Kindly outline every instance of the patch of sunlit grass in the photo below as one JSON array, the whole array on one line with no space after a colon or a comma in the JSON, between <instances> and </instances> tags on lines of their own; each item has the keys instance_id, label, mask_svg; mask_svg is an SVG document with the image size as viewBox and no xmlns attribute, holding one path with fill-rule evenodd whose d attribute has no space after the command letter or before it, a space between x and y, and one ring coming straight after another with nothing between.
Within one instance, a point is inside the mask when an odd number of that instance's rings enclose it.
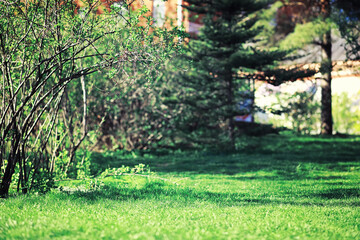
<instances>
[{"instance_id":1,"label":"patch of sunlit grass","mask_svg":"<svg viewBox=\"0 0 360 240\"><path fill-rule=\"evenodd\" d=\"M20 195L0 200L0 239L360 239L360 171L358 142L347 141L333 142L328 146L328 141L315 141L311 138L272 144L281 147L276 151L265 144L270 140L263 139L258 151L226 154L191 153L147 159L143 158L135 161L147 161L156 173L149 176L129 175L118 177L111 176L100 179L61 182L62 189L56 189L45 195ZM296 147L286 145L294 142L300 145ZM124 163L112 162L113 166ZM136 162L128 158L128 163ZM316 147L311 144L321 144Z\"/></svg>"}]
</instances>

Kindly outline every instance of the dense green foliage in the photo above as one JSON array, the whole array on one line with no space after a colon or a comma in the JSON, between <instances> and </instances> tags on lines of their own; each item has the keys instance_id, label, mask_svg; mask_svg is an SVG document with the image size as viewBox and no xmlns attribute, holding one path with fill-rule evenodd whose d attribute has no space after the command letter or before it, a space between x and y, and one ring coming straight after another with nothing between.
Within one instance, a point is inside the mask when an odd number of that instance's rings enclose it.
<instances>
[{"instance_id":1,"label":"dense green foliage","mask_svg":"<svg viewBox=\"0 0 360 240\"><path fill-rule=\"evenodd\" d=\"M122 110L126 112L138 106L131 103L135 101L145 101L140 95L137 99L122 98L125 93L145 89L157 78L165 62L175 52L177 43L173 39L181 32L176 30L172 31L151 28L151 18L145 18L148 10L144 7L135 11L127 4L112 6L112 11L97 15L95 10L103 3L96 1L86 1L81 9L77 9L72 0L59 3L54 0L22 2L0 2L0 14L3 16L0 21L0 72L1 80L0 91L1 95L0 116L0 196L6 196L11 183L16 184L18 191L26 192L30 190L36 190L37 186L49 184L45 189L50 187L52 177L77 177L78 168L85 169L85 158L78 160L76 152L84 141L88 143L87 148L96 143L96 132L104 119L114 117L119 117L115 107L111 109L111 114L107 114L108 106L114 104L118 99L127 101ZM119 87L114 90L114 75L119 79ZM137 126L137 131L144 126L146 119ZM95 72L101 72L94 78L88 77ZM136 121L137 116L131 116L131 120Z\"/></svg>"},{"instance_id":2,"label":"dense green foliage","mask_svg":"<svg viewBox=\"0 0 360 240\"><path fill-rule=\"evenodd\" d=\"M141 52L138 60L124 62L121 67L110 71L100 71L87 78L88 86L88 126L95 141L91 146L97 150L109 150L124 149L129 150L155 148L163 139L163 134L167 129L166 109L163 105L162 96L167 84L167 80L164 76L165 69L170 59L181 53L182 45L176 38L185 34L178 28L154 28L151 24L152 18L146 18L145 26L138 26L140 15L149 14L145 7L141 12L132 13L132 23L135 24L131 29L122 31L126 41L112 43L120 48L131 49ZM81 99L74 98L79 92L78 84L74 83L73 88L73 100L72 107L81 106Z\"/></svg>"},{"instance_id":3,"label":"dense green foliage","mask_svg":"<svg viewBox=\"0 0 360 240\"><path fill-rule=\"evenodd\" d=\"M154 174L129 175L111 176L84 181L70 181L56 182L61 188L45 195L20 195L0 200L0 239L95 239L99 238L116 239L267 239L360 239L359 216L360 189L358 184L360 179L359 138L332 138L281 136L269 136L265 138L249 138L243 152L231 154L201 153L181 153L159 157L134 157L115 155L102 156L104 165L115 167L146 162L155 170Z\"/></svg>"},{"instance_id":4,"label":"dense green foliage","mask_svg":"<svg viewBox=\"0 0 360 240\"><path fill-rule=\"evenodd\" d=\"M117 22L105 15L101 18L92 14L92 7L84 12L85 16L75 14L75 5L70 1L65 1L60 4L56 1L49 0L45 1L29 1L0 2L0 49L1 102L0 109L0 167L1 171L0 196L6 195L15 171L18 175L18 189L26 192L35 186L39 176L43 178L52 172L54 164L52 157L55 150L48 148L59 111L61 103L64 99L67 85L73 80L89 74L95 71L100 67L105 68L114 63L114 53L111 48L107 53L96 51L96 45L111 34L111 26L124 27L124 23Z\"/></svg>"},{"instance_id":5,"label":"dense green foliage","mask_svg":"<svg viewBox=\"0 0 360 240\"><path fill-rule=\"evenodd\" d=\"M226 1L216 0L205 2L189 0L187 8L190 12L201 15L204 26L200 29L200 33L189 41L187 52L181 61L183 66L190 65L185 71L177 72L172 79L177 91L172 93L174 97L166 104L173 108L182 109L175 117L175 127L181 137L185 138L187 142L204 143L230 148L234 148L236 135L234 116L252 113L251 106L247 108L241 108L241 103L248 100L253 100L253 88L254 72L271 68L275 61L283 58L286 53L276 49L266 50L257 46L255 38L261 32L254 25L258 19L256 12L266 6L263 2L245 1Z\"/></svg>"},{"instance_id":6,"label":"dense green foliage","mask_svg":"<svg viewBox=\"0 0 360 240\"><path fill-rule=\"evenodd\" d=\"M323 41L322 37L324 34L332 29L341 33L341 36L347 40L347 45L342 46L348 50L348 55L349 59L354 59L358 58L358 54L356 51L359 46L359 41L357 37L359 33L359 10L360 6L358 0L311 1L304 0L287 0L283 1L279 1L273 5L278 7L278 11L274 12L271 16L275 18L276 25L272 32L276 36L273 36L285 48L302 48L304 45L313 44L319 45ZM269 17L268 20L265 24L269 24ZM279 40L285 39L285 41L279 41Z\"/></svg>"}]
</instances>

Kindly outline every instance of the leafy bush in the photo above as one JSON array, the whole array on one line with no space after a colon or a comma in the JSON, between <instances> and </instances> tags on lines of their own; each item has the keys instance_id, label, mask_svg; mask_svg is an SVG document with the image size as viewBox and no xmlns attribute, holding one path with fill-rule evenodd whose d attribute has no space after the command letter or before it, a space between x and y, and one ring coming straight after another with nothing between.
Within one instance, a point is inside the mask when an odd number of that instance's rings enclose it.
<instances>
[{"instance_id":1,"label":"leafy bush","mask_svg":"<svg viewBox=\"0 0 360 240\"><path fill-rule=\"evenodd\" d=\"M333 94L333 101L332 103L333 107L334 129L337 133L356 134L360 134L360 91L358 93L352 96L345 93L337 94Z\"/></svg>"},{"instance_id":2,"label":"leafy bush","mask_svg":"<svg viewBox=\"0 0 360 240\"><path fill-rule=\"evenodd\" d=\"M273 105L268 107L270 110L270 123L277 127L286 127L293 130L294 132L302 134L311 134L318 133L320 128L320 102L316 97L315 92L307 91L302 92L288 93L282 93L280 92L276 94L276 101Z\"/></svg>"}]
</instances>

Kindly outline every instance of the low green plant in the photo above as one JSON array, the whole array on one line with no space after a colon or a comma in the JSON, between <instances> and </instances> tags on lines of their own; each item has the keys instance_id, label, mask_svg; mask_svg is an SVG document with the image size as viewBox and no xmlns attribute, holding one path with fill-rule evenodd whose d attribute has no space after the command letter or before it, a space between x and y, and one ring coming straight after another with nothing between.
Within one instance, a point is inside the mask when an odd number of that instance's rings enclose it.
<instances>
[{"instance_id":1,"label":"low green plant","mask_svg":"<svg viewBox=\"0 0 360 240\"><path fill-rule=\"evenodd\" d=\"M117 177L126 174L143 174L145 173L150 174L150 169L143 164L139 163L141 164L135 165L135 166L131 168L132 167L122 165L120 168L111 168L107 169L103 172L102 172L98 178L104 178L108 176L112 176Z\"/></svg>"},{"instance_id":2,"label":"low green plant","mask_svg":"<svg viewBox=\"0 0 360 240\"><path fill-rule=\"evenodd\" d=\"M76 166L77 172L76 177L77 179L81 179L92 176L91 175L91 169L90 171L91 163L91 157L92 153L88 151L84 150L83 150L76 155L77 159L76 160L77 165Z\"/></svg>"},{"instance_id":3,"label":"low green plant","mask_svg":"<svg viewBox=\"0 0 360 240\"><path fill-rule=\"evenodd\" d=\"M340 94L333 94L333 101L332 103L333 107L334 129L335 132L349 134L360 134L360 92L351 96L347 93L344 92Z\"/></svg>"},{"instance_id":4,"label":"low green plant","mask_svg":"<svg viewBox=\"0 0 360 240\"><path fill-rule=\"evenodd\" d=\"M314 93L304 91L306 92L297 92L293 94L289 94L281 93L277 94L277 101L274 105L274 110L271 106L271 112L275 114L269 121L277 127L288 127L297 133L304 134L315 134L319 132L320 126L320 103L315 97Z\"/></svg>"},{"instance_id":5,"label":"low green plant","mask_svg":"<svg viewBox=\"0 0 360 240\"><path fill-rule=\"evenodd\" d=\"M55 184L54 178L51 173L45 170L42 169L41 168L37 174L34 174L33 181L31 184L31 189L29 189L33 192L44 194L49 192L52 189L57 187Z\"/></svg>"}]
</instances>

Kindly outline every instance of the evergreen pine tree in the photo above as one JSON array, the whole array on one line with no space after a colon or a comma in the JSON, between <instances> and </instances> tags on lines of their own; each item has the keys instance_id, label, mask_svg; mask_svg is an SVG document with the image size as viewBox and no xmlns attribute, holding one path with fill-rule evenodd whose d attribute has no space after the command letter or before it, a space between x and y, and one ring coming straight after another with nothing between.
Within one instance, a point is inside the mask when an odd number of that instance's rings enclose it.
<instances>
[{"instance_id":1,"label":"evergreen pine tree","mask_svg":"<svg viewBox=\"0 0 360 240\"><path fill-rule=\"evenodd\" d=\"M245 113L237 105L250 96L246 94L250 91L249 81L254 77L256 72L263 71L270 68L274 61L282 58L287 54L278 50L266 50L256 47L256 37L261 29L253 27L257 20L257 11L263 8L265 4L258 1L248 0L210 0L206 1L188 0L189 5L185 7L192 12L203 14L203 20L204 25L200 33L196 38L189 41L187 53L185 59L191 63L188 70L180 74L176 81L177 88L182 88L182 93L178 98L178 102L184 109L178 117L176 127L182 130L187 137L200 142L216 143L220 140L228 146L235 147L235 126L234 117Z\"/></svg>"}]
</instances>

